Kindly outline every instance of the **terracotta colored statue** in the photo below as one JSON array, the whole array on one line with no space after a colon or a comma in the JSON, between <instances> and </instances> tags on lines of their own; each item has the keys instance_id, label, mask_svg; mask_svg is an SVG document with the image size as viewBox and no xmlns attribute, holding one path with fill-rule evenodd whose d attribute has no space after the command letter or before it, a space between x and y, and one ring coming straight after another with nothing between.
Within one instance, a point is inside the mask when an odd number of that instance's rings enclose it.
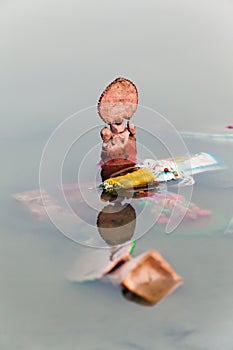
<instances>
[{"instance_id":1,"label":"terracotta colored statue","mask_svg":"<svg viewBox=\"0 0 233 350\"><path fill-rule=\"evenodd\" d=\"M129 120L133 115L137 108L138 100L138 95L137 90L134 84L125 78L118 78L109 85L102 94L99 100L98 109L99 114L102 120L110 126L108 127L104 127L101 131L101 137L103 141L101 154L102 166L102 177L104 181L107 178L112 174L120 170L134 165L136 161L136 140L135 136L136 130L135 125L129 122ZM124 120L124 119L128 120L127 125Z\"/></svg>"}]
</instances>

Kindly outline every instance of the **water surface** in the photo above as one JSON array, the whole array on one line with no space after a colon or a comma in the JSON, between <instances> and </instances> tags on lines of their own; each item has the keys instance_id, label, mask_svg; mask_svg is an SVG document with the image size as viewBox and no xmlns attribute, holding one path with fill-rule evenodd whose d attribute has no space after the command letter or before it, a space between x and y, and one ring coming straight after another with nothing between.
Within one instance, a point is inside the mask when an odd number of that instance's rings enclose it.
<instances>
[{"instance_id":1,"label":"water surface","mask_svg":"<svg viewBox=\"0 0 233 350\"><path fill-rule=\"evenodd\" d=\"M12 198L10 194L38 188L38 171L40 158L44 145L54 128L68 116L80 109L96 104L98 97L107 84L120 74L133 80L139 88L140 103L159 111L180 131L196 131L224 133L226 124L232 123L232 87L233 78L232 19L233 5L231 1L158 1L152 2L112 2L102 1L95 3L40 1L31 2L1 2L1 119L2 123L1 134L2 165L1 170L1 200L0 265L1 280L0 297L0 345L3 350L72 350L76 348L91 350L115 349L120 350L140 349L229 350L233 349L232 332L233 318L232 237L224 233L232 216L232 143L216 143L206 140L185 140L190 153L205 151L214 153L230 168L226 172L202 174L196 177L192 201L213 213L213 220L208 226L187 229L181 226L170 236L153 229L138 241L136 254L151 248L157 249L184 279L184 285L154 307L147 308L126 301L118 289L106 284L71 284L65 278L77 257L88 249L68 240L50 222L39 223ZM102 124L94 108L81 122L84 128ZM143 115L137 114L134 119L136 124L142 123ZM139 130L138 141L143 144L142 134ZM163 155L163 150L156 149L156 155ZM156 129L156 124L149 127Z\"/></svg>"}]
</instances>

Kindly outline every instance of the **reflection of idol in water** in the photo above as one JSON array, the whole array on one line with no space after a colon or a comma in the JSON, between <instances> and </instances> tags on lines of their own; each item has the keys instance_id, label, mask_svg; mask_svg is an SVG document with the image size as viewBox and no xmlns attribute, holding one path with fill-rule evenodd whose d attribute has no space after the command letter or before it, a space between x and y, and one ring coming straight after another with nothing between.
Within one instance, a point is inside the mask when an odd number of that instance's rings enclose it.
<instances>
[{"instance_id":1,"label":"reflection of idol in water","mask_svg":"<svg viewBox=\"0 0 233 350\"><path fill-rule=\"evenodd\" d=\"M131 204L128 203L122 204L121 199L117 199L103 208L100 212L97 218L97 225L99 233L105 242L111 246L121 245L131 240L134 233L136 222L136 214L134 209Z\"/></svg>"}]
</instances>

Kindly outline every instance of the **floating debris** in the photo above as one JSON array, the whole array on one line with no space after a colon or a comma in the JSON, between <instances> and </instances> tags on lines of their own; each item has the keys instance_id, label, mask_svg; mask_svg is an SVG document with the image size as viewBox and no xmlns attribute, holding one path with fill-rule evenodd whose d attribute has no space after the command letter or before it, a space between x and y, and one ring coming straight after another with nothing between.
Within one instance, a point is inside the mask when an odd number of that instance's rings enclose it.
<instances>
[{"instance_id":1,"label":"floating debris","mask_svg":"<svg viewBox=\"0 0 233 350\"><path fill-rule=\"evenodd\" d=\"M207 171L222 169L224 167L217 158L211 154L203 152L199 153L189 157L181 157L174 160L169 159L159 160L147 159L141 163L138 163L134 171L118 177L112 177L106 180L101 184L101 188L109 192L116 192L120 189L128 189L140 187L144 187L157 182L165 182L173 180L181 180L180 184L181 186L188 185L193 185L194 181L191 176L192 175Z\"/></svg>"},{"instance_id":2,"label":"floating debris","mask_svg":"<svg viewBox=\"0 0 233 350\"><path fill-rule=\"evenodd\" d=\"M23 204L24 207L39 221L44 221L49 220L48 211L53 218L53 220L64 221L71 225L73 225L81 222L77 215L63 206L59 204L59 202L54 196L50 195L47 191L43 190L32 190L34 191L29 191L18 193L12 195L16 200Z\"/></svg>"},{"instance_id":3,"label":"floating debris","mask_svg":"<svg viewBox=\"0 0 233 350\"><path fill-rule=\"evenodd\" d=\"M126 245L114 248L111 251L107 250L95 250L85 255L85 262L79 258L72 272L67 275L68 279L73 282L86 282L101 279L107 279L114 285L120 285L123 289L123 295L132 301L145 305L154 305L180 285L183 283L182 278L177 274L160 254L155 250L148 251L136 257L131 256L136 243L132 242Z\"/></svg>"},{"instance_id":4,"label":"floating debris","mask_svg":"<svg viewBox=\"0 0 233 350\"><path fill-rule=\"evenodd\" d=\"M135 247L135 241L126 243L127 244L112 248L111 250L107 249L89 249L83 256L79 256L75 263L73 268L67 275L67 279L71 282L85 282L98 280L103 278L118 265L130 259L130 255L133 251Z\"/></svg>"},{"instance_id":5,"label":"floating debris","mask_svg":"<svg viewBox=\"0 0 233 350\"><path fill-rule=\"evenodd\" d=\"M35 216L37 220L42 221L48 219L48 216L46 211L46 207L50 207L53 211L57 213L57 215L61 214L64 210L58 204L57 200L50 195L44 190L40 191L41 190L34 190L32 191L28 191L14 194L13 197L18 201L22 203L26 208L28 210ZM43 197L44 200L42 200L42 195Z\"/></svg>"},{"instance_id":6,"label":"floating debris","mask_svg":"<svg viewBox=\"0 0 233 350\"><path fill-rule=\"evenodd\" d=\"M232 217L228 224L226 230L225 228L225 232L224 232L226 235L233 236L233 219Z\"/></svg>"},{"instance_id":7,"label":"floating debris","mask_svg":"<svg viewBox=\"0 0 233 350\"><path fill-rule=\"evenodd\" d=\"M214 134L208 133L190 132L182 132L180 133L183 138L199 139L210 140L216 142L233 142L233 134Z\"/></svg>"},{"instance_id":8,"label":"floating debris","mask_svg":"<svg viewBox=\"0 0 233 350\"><path fill-rule=\"evenodd\" d=\"M158 252L153 249L127 261L118 268L109 273L109 278L121 285L124 289L146 301L149 305L154 305L180 285L183 283L182 278L178 275Z\"/></svg>"},{"instance_id":9,"label":"floating debris","mask_svg":"<svg viewBox=\"0 0 233 350\"><path fill-rule=\"evenodd\" d=\"M122 189L131 189L140 187L144 187L151 183L155 183L155 178L152 172L147 169L139 169L131 173L125 175L112 178L106 180L101 184L101 188L108 192L117 192L117 190Z\"/></svg>"}]
</instances>

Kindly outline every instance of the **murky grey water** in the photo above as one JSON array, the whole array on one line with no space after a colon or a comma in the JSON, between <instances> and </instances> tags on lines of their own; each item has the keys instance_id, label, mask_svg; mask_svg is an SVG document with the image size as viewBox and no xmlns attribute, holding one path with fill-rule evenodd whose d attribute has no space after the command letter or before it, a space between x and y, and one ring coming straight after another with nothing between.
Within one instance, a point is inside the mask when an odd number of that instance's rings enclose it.
<instances>
[{"instance_id":1,"label":"murky grey water","mask_svg":"<svg viewBox=\"0 0 233 350\"><path fill-rule=\"evenodd\" d=\"M233 346L232 330L233 320L232 237L223 234L232 216L232 159L233 143L221 143L205 140L185 139L189 152L209 151L217 155L230 168L220 174L213 173L197 175L192 201L204 208L212 211L212 222L203 227L191 227L189 232L182 225L171 235L167 236L153 229L137 243L137 253L150 248L156 248L184 279L184 285L154 307L147 308L129 302L122 297L120 291L112 286L99 283L87 284L72 284L64 279L78 255L92 248L85 248L67 239L49 223L39 223L11 198L11 194L38 188L38 171L40 158L44 145L54 128L68 116L80 109L95 104L101 92L108 83L119 75L132 79L138 87L141 104L158 110L180 131L199 131L221 133L227 132L224 125L232 123L233 60L232 23L233 1L185 1L109 2L101 0L97 3L38 1L32 2L1 2L1 131L1 195L0 270L1 279L0 298L0 348L6 350L69 350L78 349L93 350L114 349L123 350L138 349L231 350ZM83 127L101 123L96 113L91 112L82 122ZM143 116L137 115L134 122L141 125ZM138 141L143 144L139 132Z\"/></svg>"}]
</instances>

